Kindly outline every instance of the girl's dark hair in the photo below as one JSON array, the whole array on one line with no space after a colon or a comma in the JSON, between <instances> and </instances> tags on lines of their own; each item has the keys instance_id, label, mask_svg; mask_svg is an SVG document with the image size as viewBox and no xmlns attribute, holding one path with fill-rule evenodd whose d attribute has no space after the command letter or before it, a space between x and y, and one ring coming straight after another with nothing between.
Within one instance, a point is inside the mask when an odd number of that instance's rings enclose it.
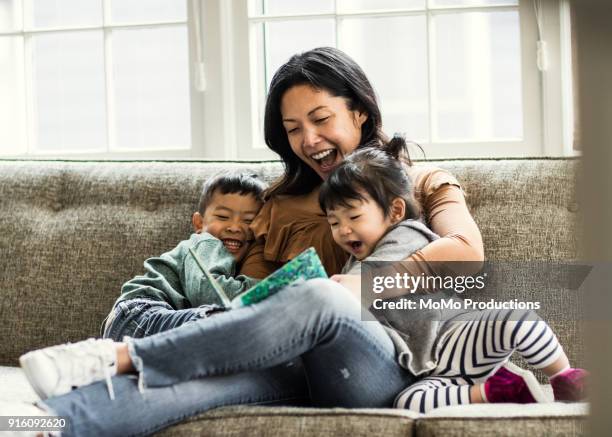
<instances>
[{"instance_id":1,"label":"girl's dark hair","mask_svg":"<svg viewBox=\"0 0 612 437\"><path fill-rule=\"evenodd\" d=\"M350 207L349 200L365 200L365 192L380 206L386 217L388 217L393 199L402 198L406 204L406 211L403 219L417 219L420 215L420 208L414 197L412 181L406 172L406 165L402 158L407 152L407 144L403 137L396 136L380 148L366 145L348 156L330 175L326 181L322 184L319 196L319 204L324 212L339 206Z\"/></svg>"},{"instance_id":2,"label":"girl's dark hair","mask_svg":"<svg viewBox=\"0 0 612 437\"><path fill-rule=\"evenodd\" d=\"M284 166L284 173L266 193L266 197L282 194L296 195L309 193L321 183L321 179L313 169L299 158L292 150L282 121L281 100L286 91L294 86L307 84L315 88L329 92L332 96L346 98L349 109L365 112L368 117L362 126L360 144L369 144L373 146L380 146L389 140L381 130L382 124L380 111L374 90L363 71L356 62L343 52L332 47L321 47L293 56L277 70L271 81L265 108L264 133L266 143L270 149L279 154Z\"/></svg>"},{"instance_id":3,"label":"girl's dark hair","mask_svg":"<svg viewBox=\"0 0 612 437\"><path fill-rule=\"evenodd\" d=\"M198 212L203 216L207 207L215 193L226 194L232 194L237 193L243 195L251 195L263 203L263 195L268 185L260 179L257 174L250 172L243 172L227 173L226 172L212 176L204 183L198 204Z\"/></svg>"}]
</instances>

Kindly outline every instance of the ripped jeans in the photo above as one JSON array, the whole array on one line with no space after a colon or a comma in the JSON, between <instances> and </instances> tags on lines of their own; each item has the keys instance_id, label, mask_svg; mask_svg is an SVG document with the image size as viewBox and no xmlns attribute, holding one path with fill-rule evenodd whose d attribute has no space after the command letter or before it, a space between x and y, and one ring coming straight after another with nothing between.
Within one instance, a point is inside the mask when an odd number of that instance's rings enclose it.
<instances>
[{"instance_id":1,"label":"ripped jeans","mask_svg":"<svg viewBox=\"0 0 612 437\"><path fill-rule=\"evenodd\" d=\"M141 338L176 328L184 324L205 318L224 310L219 305L203 305L199 307L179 310L175 310L167 302L137 298L117 303L106 320L101 335L105 338L110 338L116 341L122 341L124 336L135 338Z\"/></svg>"},{"instance_id":2,"label":"ripped jeans","mask_svg":"<svg viewBox=\"0 0 612 437\"><path fill-rule=\"evenodd\" d=\"M330 280L315 279L291 285L279 293L257 304L189 322L175 328L143 338L126 338L133 363L139 375L117 375L112 378L116 400L110 401L105 382L98 382L38 403L42 408L70 419L70 431L62 435L146 435L179 422L185 418L219 406L243 404L305 405L324 407L371 408L391 408L397 394L415 381L414 376L399 366L392 341L379 323L361 321L361 306L345 288Z\"/></svg>"}]
</instances>

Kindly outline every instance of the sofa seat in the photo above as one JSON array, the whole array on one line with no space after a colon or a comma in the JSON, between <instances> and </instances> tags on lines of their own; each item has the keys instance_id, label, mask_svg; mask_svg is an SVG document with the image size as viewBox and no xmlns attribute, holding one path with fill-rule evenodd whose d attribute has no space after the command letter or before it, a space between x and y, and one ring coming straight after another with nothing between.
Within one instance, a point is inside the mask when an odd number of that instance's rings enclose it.
<instances>
[{"instance_id":1,"label":"sofa seat","mask_svg":"<svg viewBox=\"0 0 612 437\"><path fill-rule=\"evenodd\" d=\"M585 425L589 407L584 403L567 404L551 402L543 404L526 405L508 404L485 404L440 408L424 415L405 410L387 409L349 409L339 408L329 409L293 407L240 406L220 408L192 417L155 435L168 437L200 435L229 437L249 435L257 437L350 435L356 437L370 437L375 435L411 437L458 436L473 435L486 436L498 435L501 428L507 436L572 436L585 434ZM0 402L11 401L33 402L39 398L28 383L22 370L16 367L0 366ZM549 385L544 387L552 400L552 393Z\"/></svg>"},{"instance_id":2,"label":"sofa seat","mask_svg":"<svg viewBox=\"0 0 612 437\"><path fill-rule=\"evenodd\" d=\"M21 368L8 366L0 366L0 388L0 401L25 402L31 403L39 399L39 397L32 388L28 382Z\"/></svg>"},{"instance_id":3,"label":"sofa seat","mask_svg":"<svg viewBox=\"0 0 612 437\"><path fill-rule=\"evenodd\" d=\"M420 417L417 421L415 432L419 437L432 437L443 436L447 437L477 435L481 437L488 436L564 436L586 435L586 426L588 418L588 403L568 403L551 402L547 403L526 405L514 404L482 404L440 408ZM549 386L545 386L546 390L551 391Z\"/></svg>"}]
</instances>

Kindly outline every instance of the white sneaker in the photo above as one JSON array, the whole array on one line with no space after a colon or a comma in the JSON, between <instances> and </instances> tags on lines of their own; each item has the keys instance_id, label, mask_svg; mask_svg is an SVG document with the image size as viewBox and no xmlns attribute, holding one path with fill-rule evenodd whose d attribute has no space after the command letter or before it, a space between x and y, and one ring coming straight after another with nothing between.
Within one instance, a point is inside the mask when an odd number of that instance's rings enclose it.
<instances>
[{"instance_id":1,"label":"white sneaker","mask_svg":"<svg viewBox=\"0 0 612 437\"><path fill-rule=\"evenodd\" d=\"M26 353L19 358L20 364L26 376L36 393L43 399L54 396L58 396L69 392L74 388L90 384L102 380L106 380L110 398L115 399L111 381L111 377L116 374L116 350L112 339L98 339L90 338L90 339L72 344L70 343L41 349Z\"/></svg>"}]
</instances>

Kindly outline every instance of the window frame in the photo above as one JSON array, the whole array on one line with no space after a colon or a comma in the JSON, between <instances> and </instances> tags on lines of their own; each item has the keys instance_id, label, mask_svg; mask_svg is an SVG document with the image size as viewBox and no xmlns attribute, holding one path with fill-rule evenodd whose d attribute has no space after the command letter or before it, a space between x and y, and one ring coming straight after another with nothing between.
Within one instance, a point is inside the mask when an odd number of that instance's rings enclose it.
<instances>
[{"instance_id":1,"label":"window frame","mask_svg":"<svg viewBox=\"0 0 612 437\"><path fill-rule=\"evenodd\" d=\"M544 38L548 46L549 69L543 72L538 70L536 43L538 39L534 0L519 0L518 6L462 7L437 8L432 14L470 11L519 9L521 46L523 121L524 139L520 141L475 142L471 141L423 143L427 158L512 157L539 156L562 156L575 155L570 146L571 138L567 128L572 119L571 106L567 104L571 99L571 71L567 69L569 60L563 45L569 36L565 6L568 0L543 3ZM242 143L239 149L240 157L275 158L274 154L265 147L261 132L262 121L258 119L262 96L258 64L262 60L253 55L256 51L254 39L254 25L264 21L312 18L336 18L336 35L339 35L338 17L373 16L399 16L415 12L409 9L392 11L308 14L252 16L247 19L249 23L249 35L239 34L251 47L250 65L239 68L250 72L249 82L251 86L250 100L251 131L255 133L251 142ZM236 15L248 14L246 0L237 1ZM337 45L342 50L341 38L336 37ZM430 54L432 42L429 37L428 45ZM429 14L428 23L432 20Z\"/></svg>"},{"instance_id":2,"label":"window frame","mask_svg":"<svg viewBox=\"0 0 612 437\"><path fill-rule=\"evenodd\" d=\"M186 0L188 8L189 72L191 104L191 148L183 150L156 150L110 151L88 153L84 151L34 154L28 153L0 153L0 158L37 159L193 159L260 160L279 159L276 155L265 146L262 136L263 120L259 120L259 105L263 100L261 87L264 81L257 82L258 71L255 40L248 12L248 0ZM523 103L535 106L533 110L523 112L525 133L531 132L528 145L517 149L513 143L470 143L423 144L427 158L542 156L574 156L572 131L573 119L570 35L568 0L556 2L543 2L543 15L550 67L545 73L535 69L537 32L533 0L519 0L521 36L523 91ZM198 47L204 62L204 72L207 85L204 91L198 91L194 84L198 79ZM196 19L202 27L200 44L196 43ZM0 32L1 35L22 35L26 29L15 32ZM109 0L101 0L107 9Z\"/></svg>"},{"instance_id":3,"label":"window frame","mask_svg":"<svg viewBox=\"0 0 612 437\"><path fill-rule=\"evenodd\" d=\"M21 30L11 31L0 31L0 37L23 37L23 54L24 64L22 68L23 82L22 94L25 102L25 132L17 151L0 146L0 158L35 159L162 159L188 158L201 155L202 143L203 95L194 85L196 72L195 65L197 45L195 42L195 1L185 0L187 7L187 20L162 20L125 23L112 23L110 16L110 0L100 0L102 11L102 23L98 25L74 26L35 27L30 23L32 0L21 0L17 2L21 16ZM112 52L111 39L113 30L134 29L147 29L185 26L188 34L188 42L191 145L187 147L163 147L142 149L134 148L116 148L114 132L113 78L112 71ZM101 31L103 40L104 76L107 139L104 148L87 149L88 145L84 144L82 149L69 151L60 149L52 150L41 150L36 148L36 131L35 124L36 116L33 59L33 39L36 35L69 32L86 32L89 31Z\"/></svg>"}]
</instances>

